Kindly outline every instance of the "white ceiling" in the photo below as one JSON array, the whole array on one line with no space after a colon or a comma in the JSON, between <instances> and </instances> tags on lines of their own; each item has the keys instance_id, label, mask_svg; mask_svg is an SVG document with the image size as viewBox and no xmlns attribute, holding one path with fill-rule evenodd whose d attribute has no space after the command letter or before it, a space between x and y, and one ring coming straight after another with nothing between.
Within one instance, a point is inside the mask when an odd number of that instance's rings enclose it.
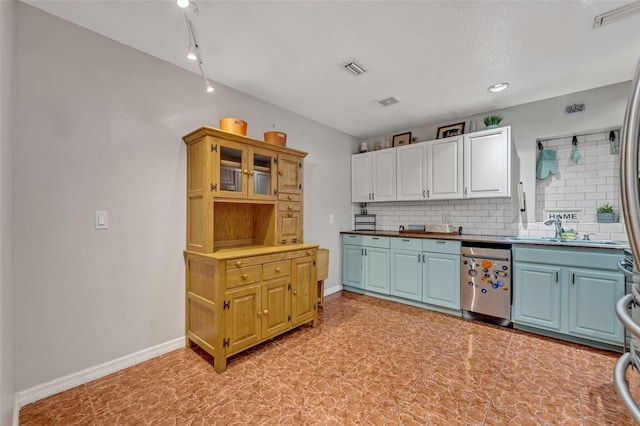
<instances>
[{"instance_id":1,"label":"white ceiling","mask_svg":"<svg viewBox=\"0 0 640 426\"><path fill-rule=\"evenodd\" d=\"M448 124L453 119L632 79L640 54L640 14L594 30L593 19L597 14L631 3L627 1L584 0L556 1L307 1L199 1L196 23L207 76L215 81L359 138L366 138L438 123ZM22 0L26 3L196 73L198 65L186 59L188 36L183 10L172 0L117 1L113 0ZM355 58L368 70L366 74L356 77L341 68L341 64ZM498 82L511 82L510 89L498 94L488 93L487 86ZM383 108L376 101L391 96L401 99L399 104Z\"/></svg>"}]
</instances>

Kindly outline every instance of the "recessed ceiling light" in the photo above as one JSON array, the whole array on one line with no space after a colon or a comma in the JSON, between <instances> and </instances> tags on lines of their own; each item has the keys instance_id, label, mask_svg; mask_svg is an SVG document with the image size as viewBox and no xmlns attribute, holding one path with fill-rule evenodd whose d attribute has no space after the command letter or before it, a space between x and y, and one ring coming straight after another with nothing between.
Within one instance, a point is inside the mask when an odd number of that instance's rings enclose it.
<instances>
[{"instance_id":1,"label":"recessed ceiling light","mask_svg":"<svg viewBox=\"0 0 640 426\"><path fill-rule=\"evenodd\" d=\"M487 90L493 93L497 93L502 91L508 88L509 84L510 83L498 83L490 86L489 86Z\"/></svg>"}]
</instances>

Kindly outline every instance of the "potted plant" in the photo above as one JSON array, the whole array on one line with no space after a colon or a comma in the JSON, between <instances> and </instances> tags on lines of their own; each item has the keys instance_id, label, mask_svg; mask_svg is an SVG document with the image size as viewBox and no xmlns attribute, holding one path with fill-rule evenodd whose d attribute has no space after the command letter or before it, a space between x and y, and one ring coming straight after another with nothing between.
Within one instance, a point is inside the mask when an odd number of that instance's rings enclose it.
<instances>
[{"instance_id":1,"label":"potted plant","mask_svg":"<svg viewBox=\"0 0 640 426\"><path fill-rule=\"evenodd\" d=\"M598 207L597 212L597 223L615 223L615 213L613 207L606 203Z\"/></svg>"},{"instance_id":2,"label":"potted plant","mask_svg":"<svg viewBox=\"0 0 640 426\"><path fill-rule=\"evenodd\" d=\"M498 115L489 115L483 119L484 124L486 125L488 129L495 128L499 125L502 119L502 117Z\"/></svg>"}]
</instances>

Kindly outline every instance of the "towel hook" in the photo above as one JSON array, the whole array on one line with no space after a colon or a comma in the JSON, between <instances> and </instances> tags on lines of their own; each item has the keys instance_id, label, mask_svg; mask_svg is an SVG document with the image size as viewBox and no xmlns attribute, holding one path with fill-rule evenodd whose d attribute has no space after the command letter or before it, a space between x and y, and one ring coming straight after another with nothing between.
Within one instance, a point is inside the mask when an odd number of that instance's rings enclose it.
<instances>
[{"instance_id":1,"label":"towel hook","mask_svg":"<svg viewBox=\"0 0 640 426\"><path fill-rule=\"evenodd\" d=\"M610 131L609 136L609 140L613 142L614 140L615 142L616 136L614 131Z\"/></svg>"},{"instance_id":2,"label":"towel hook","mask_svg":"<svg viewBox=\"0 0 640 426\"><path fill-rule=\"evenodd\" d=\"M544 148L542 143L539 140L538 143L538 149L541 151L543 151Z\"/></svg>"},{"instance_id":3,"label":"towel hook","mask_svg":"<svg viewBox=\"0 0 640 426\"><path fill-rule=\"evenodd\" d=\"M577 146L578 142L577 140L577 136L573 136L572 141L572 145Z\"/></svg>"}]
</instances>

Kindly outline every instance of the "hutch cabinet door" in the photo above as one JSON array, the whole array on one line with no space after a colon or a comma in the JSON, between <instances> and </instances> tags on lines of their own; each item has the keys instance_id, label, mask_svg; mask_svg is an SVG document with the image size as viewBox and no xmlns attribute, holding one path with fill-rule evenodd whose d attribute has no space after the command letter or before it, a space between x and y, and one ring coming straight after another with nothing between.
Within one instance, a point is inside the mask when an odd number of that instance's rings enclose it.
<instances>
[{"instance_id":1,"label":"hutch cabinet door","mask_svg":"<svg viewBox=\"0 0 640 426\"><path fill-rule=\"evenodd\" d=\"M315 315L315 304L317 300L317 272L313 255L297 258L292 260L292 325L294 326L314 319Z\"/></svg>"},{"instance_id":2,"label":"hutch cabinet door","mask_svg":"<svg viewBox=\"0 0 640 426\"><path fill-rule=\"evenodd\" d=\"M293 155L280 153L278 156L278 193L286 193L301 194L303 189L303 159Z\"/></svg>"},{"instance_id":3,"label":"hutch cabinet door","mask_svg":"<svg viewBox=\"0 0 640 426\"><path fill-rule=\"evenodd\" d=\"M228 339L228 346L226 349L226 354L235 353L256 343L261 340L261 318L262 314L261 305L261 285L259 284L226 293L225 301L229 301L229 307L226 311L226 333L225 340Z\"/></svg>"},{"instance_id":4,"label":"hutch cabinet door","mask_svg":"<svg viewBox=\"0 0 640 426\"><path fill-rule=\"evenodd\" d=\"M284 277L284 278L272 280L264 283L262 290L262 340L282 332L291 327L291 294L290 277Z\"/></svg>"},{"instance_id":5,"label":"hutch cabinet door","mask_svg":"<svg viewBox=\"0 0 640 426\"><path fill-rule=\"evenodd\" d=\"M212 184L214 197L235 198L247 198L248 194L248 178L249 174L248 163L248 147L239 143L216 138L212 147L213 163L213 180Z\"/></svg>"},{"instance_id":6,"label":"hutch cabinet door","mask_svg":"<svg viewBox=\"0 0 640 426\"><path fill-rule=\"evenodd\" d=\"M623 343L623 328L616 315L615 308L616 303L624 294L625 284L623 275L617 272L575 268L569 268L569 333L579 336L619 344Z\"/></svg>"},{"instance_id":7,"label":"hutch cabinet door","mask_svg":"<svg viewBox=\"0 0 640 426\"><path fill-rule=\"evenodd\" d=\"M249 150L249 161L252 165L249 169L249 180L248 188L249 194L248 198L252 199L267 200L276 200L276 189L277 177L276 160L277 154L273 151L254 147Z\"/></svg>"},{"instance_id":8,"label":"hutch cabinet door","mask_svg":"<svg viewBox=\"0 0 640 426\"><path fill-rule=\"evenodd\" d=\"M302 222L302 213L299 211L278 211L277 235L276 240L277 244L285 244L300 243L303 241L302 236L302 231L303 227Z\"/></svg>"},{"instance_id":9,"label":"hutch cabinet door","mask_svg":"<svg viewBox=\"0 0 640 426\"><path fill-rule=\"evenodd\" d=\"M560 267L520 262L514 262L513 289L513 321L519 324L529 325L555 331L561 331L561 284L566 269Z\"/></svg>"}]
</instances>

